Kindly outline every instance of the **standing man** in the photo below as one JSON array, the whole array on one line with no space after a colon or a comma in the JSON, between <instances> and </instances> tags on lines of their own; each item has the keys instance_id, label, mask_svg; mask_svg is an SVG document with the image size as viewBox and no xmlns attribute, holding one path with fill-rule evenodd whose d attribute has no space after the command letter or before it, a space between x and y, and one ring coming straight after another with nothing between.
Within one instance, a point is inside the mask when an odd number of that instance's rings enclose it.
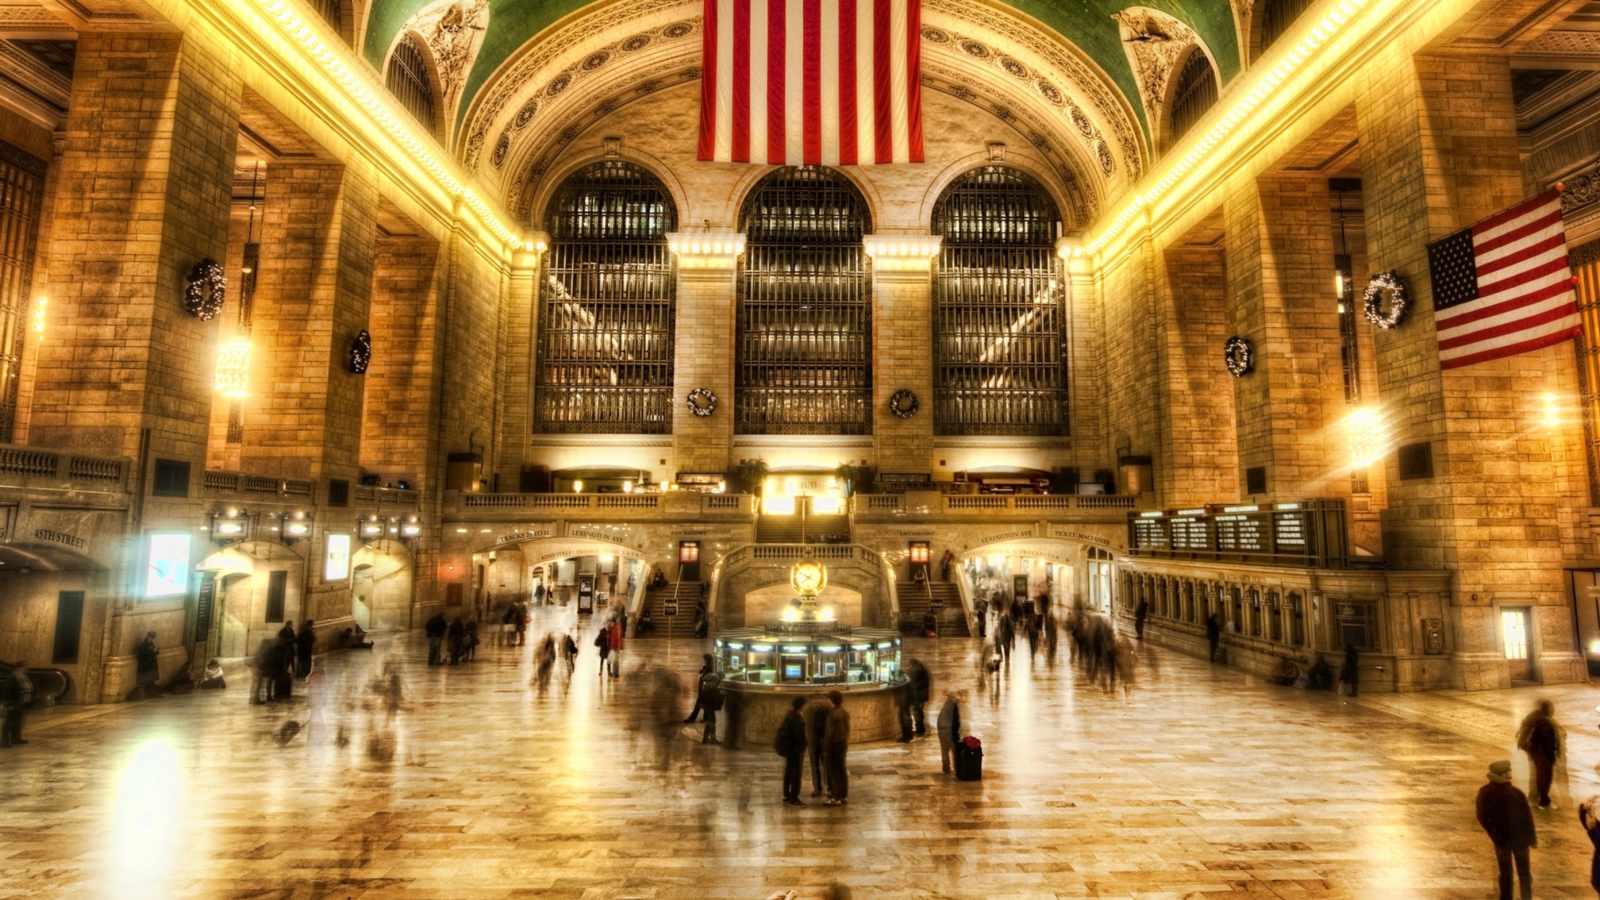
<instances>
[{"instance_id":1,"label":"standing man","mask_svg":"<svg viewBox=\"0 0 1600 900\"><path fill-rule=\"evenodd\" d=\"M947 692L937 719L937 730L941 754L942 772L949 774L952 770L952 756L955 745L960 739L961 726L958 701L954 694Z\"/></svg>"},{"instance_id":2,"label":"standing man","mask_svg":"<svg viewBox=\"0 0 1600 900\"><path fill-rule=\"evenodd\" d=\"M315 644L315 634L313 620L307 618L296 638L296 642L298 662L297 673L302 680L310 674Z\"/></svg>"},{"instance_id":3,"label":"standing man","mask_svg":"<svg viewBox=\"0 0 1600 900\"><path fill-rule=\"evenodd\" d=\"M425 631L428 641L428 666L442 665L442 651L444 638L449 626L441 611L425 623Z\"/></svg>"},{"instance_id":4,"label":"standing man","mask_svg":"<svg viewBox=\"0 0 1600 900\"><path fill-rule=\"evenodd\" d=\"M850 715L842 706L842 693L836 689L827 694L831 707L825 725L823 755L827 770L828 784L831 796L824 804L832 806L845 805L848 797L848 774L846 768L846 756L850 731Z\"/></svg>"},{"instance_id":5,"label":"standing man","mask_svg":"<svg viewBox=\"0 0 1600 900\"><path fill-rule=\"evenodd\" d=\"M714 671L713 655L706 652L703 656L704 662L697 675L697 680L703 680L705 676ZM694 723L702 711L701 699L697 690L695 704L689 715L683 722L687 723Z\"/></svg>"},{"instance_id":6,"label":"standing man","mask_svg":"<svg viewBox=\"0 0 1600 900\"><path fill-rule=\"evenodd\" d=\"M716 744L720 743L716 737L716 714L723 706L723 698L720 686L720 676L713 671L700 676L697 704L705 713L702 743Z\"/></svg>"},{"instance_id":7,"label":"standing man","mask_svg":"<svg viewBox=\"0 0 1600 900\"><path fill-rule=\"evenodd\" d=\"M22 738L23 719L26 710L34 698L34 685L28 676L25 662L19 661L0 685L0 709L4 710L3 724L0 724L0 748L8 748L14 745L24 745L30 742Z\"/></svg>"},{"instance_id":8,"label":"standing man","mask_svg":"<svg viewBox=\"0 0 1600 900\"><path fill-rule=\"evenodd\" d=\"M156 645L156 632L149 630L144 640L135 648L136 664L136 688L142 700L153 691L159 696L159 652Z\"/></svg>"},{"instance_id":9,"label":"standing man","mask_svg":"<svg viewBox=\"0 0 1600 900\"><path fill-rule=\"evenodd\" d=\"M626 613L621 611L609 624L610 634L610 656L609 660L610 674L613 679L619 677L621 658L625 643Z\"/></svg>"},{"instance_id":10,"label":"standing man","mask_svg":"<svg viewBox=\"0 0 1600 900\"><path fill-rule=\"evenodd\" d=\"M813 697L802 712L807 725L808 751L813 783L813 797L821 796L826 786L826 775L823 763L823 742L828 714L832 708L829 702L819 697Z\"/></svg>"},{"instance_id":11,"label":"standing man","mask_svg":"<svg viewBox=\"0 0 1600 900\"><path fill-rule=\"evenodd\" d=\"M1550 796L1554 767L1562 748L1560 731L1553 719L1553 704L1548 700L1540 700L1533 711L1523 720L1517 734L1517 746L1527 754L1534 772L1534 786L1539 806L1544 809L1552 808Z\"/></svg>"},{"instance_id":12,"label":"standing man","mask_svg":"<svg viewBox=\"0 0 1600 900\"><path fill-rule=\"evenodd\" d=\"M1134 619L1136 635L1137 639L1142 641L1145 625L1149 611L1149 605L1148 600L1141 598L1135 609Z\"/></svg>"},{"instance_id":13,"label":"standing man","mask_svg":"<svg viewBox=\"0 0 1600 900\"><path fill-rule=\"evenodd\" d=\"M800 799L800 791L803 755L807 747L806 727L801 711L806 702L805 697L797 696L792 699L791 710L787 712L778 729L775 742L775 749L785 760L782 785L784 803L796 807L806 806Z\"/></svg>"},{"instance_id":14,"label":"standing man","mask_svg":"<svg viewBox=\"0 0 1600 900\"><path fill-rule=\"evenodd\" d=\"M522 603L518 601L512 605L511 620L514 642L516 646L525 646L526 634L529 616L528 611Z\"/></svg>"},{"instance_id":15,"label":"standing man","mask_svg":"<svg viewBox=\"0 0 1600 900\"><path fill-rule=\"evenodd\" d=\"M1209 661L1215 663L1217 659L1222 626L1217 612L1212 612L1207 618L1205 623L1206 635L1209 646Z\"/></svg>"},{"instance_id":16,"label":"standing man","mask_svg":"<svg viewBox=\"0 0 1600 900\"><path fill-rule=\"evenodd\" d=\"M1512 866L1514 862L1521 889L1521 900L1531 900L1532 894L1529 849L1538 845L1535 826L1526 795L1511 783L1511 762L1499 761L1490 765L1487 784L1480 788L1476 801L1476 812L1479 823L1492 840L1499 871L1498 882L1500 900L1512 900Z\"/></svg>"},{"instance_id":17,"label":"standing man","mask_svg":"<svg viewBox=\"0 0 1600 900\"><path fill-rule=\"evenodd\" d=\"M910 685L910 709L914 724L915 735L920 736L926 735L925 707L929 700L931 688L931 677L927 667L918 659L912 658L907 667Z\"/></svg>"}]
</instances>

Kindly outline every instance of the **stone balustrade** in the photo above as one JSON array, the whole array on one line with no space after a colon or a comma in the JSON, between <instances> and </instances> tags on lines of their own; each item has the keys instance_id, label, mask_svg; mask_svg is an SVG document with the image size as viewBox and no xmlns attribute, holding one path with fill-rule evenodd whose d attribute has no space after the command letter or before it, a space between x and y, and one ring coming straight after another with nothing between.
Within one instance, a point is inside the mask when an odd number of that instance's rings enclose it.
<instances>
[{"instance_id":1,"label":"stone balustrade","mask_svg":"<svg viewBox=\"0 0 1600 900\"><path fill-rule=\"evenodd\" d=\"M126 458L93 456L19 445L0 445L0 482L33 487L68 487L81 490L125 492L129 462Z\"/></svg>"}]
</instances>

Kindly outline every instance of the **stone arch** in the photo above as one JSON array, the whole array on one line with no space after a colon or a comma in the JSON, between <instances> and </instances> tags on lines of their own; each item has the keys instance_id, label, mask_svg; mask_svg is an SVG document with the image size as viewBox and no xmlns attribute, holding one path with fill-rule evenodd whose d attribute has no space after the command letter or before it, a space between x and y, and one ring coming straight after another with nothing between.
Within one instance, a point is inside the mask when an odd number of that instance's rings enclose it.
<instances>
[{"instance_id":1,"label":"stone arch","mask_svg":"<svg viewBox=\"0 0 1600 900\"><path fill-rule=\"evenodd\" d=\"M394 60L394 55L403 43L410 41L414 43L424 64L434 115L432 130L428 135L442 144L447 143L451 115L445 107L444 92L437 61L426 37L413 28L405 28L398 32L384 54L381 74L387 86L389 72ZM416 116L408 108L407 113Z\"/></svg>"},{"instance_id":2,"label":"stone arch","mask_svg":"<svg viewBox=\"0 0 1600 900\"><path fill-rule=\"evenodd\" d=\"M360 627L368 631L402 630L409 627L414 593L415 559L409 547L397 540L383 539L364 544L352 554L350 586L351 596L351 616Z\"/></svg>"},{"instance_id":3,"label":"stone arch","mask_svg":"<svg viewBox=\"0 0 1600 900\"><path fill-rule=\"evenodd\" d=\"M1221 71L1209 48L1197 39L1181 51L1174 60L1168 77L1165 82L1162 99L1159 108L1160 121L1157 130L1157 142L1164 152L1170 148L1185 135L1175 134L1173 122L1174 103L1179 85L1179 76L1198 53L1204 57L1209 68L1219 99L1222 91Z\"/></svg>"},{"instance_id":4,"label":"stone arch","mask_svg":"<svg viewBox=\"0 0 1600 900\"><path fill-rule=\"evenodd\" d=\"M637 165L659 181L674 203L679 228L684 229L684 211L690 208L690 199L687 191L674 171L664 160L625 142L615 155L609 155L602 148L565 159L542 180L537 191L529 201L529 221L535 229L543 229L549 211L548 207L558 191L572 175L590 165L609 160L619 160Z\"/></svg>"},{"instance_id":5,"label":"stone arch","mask_svg":"<svg viewBox=\"0 0 1600 900\"><path fill-rule=\"evenodd\" d=\"M1015 152L1008 148L1000 161L979 151L952 162L941 169L930 182L921 200L917 213L917 221L931 228L932 216L939 201L956 181L971 171L988 166L1013 168L1034 178L1047 192L1062 218L1064 231L1083 229L1088 223L1077 220L1078 212L1082 204L1082 197L1073 197L1056 172L1041 158L1028 151Z\"/></svg>"},{"instance_id":6,"label":"stone arch","mask_svg":"<svg viewBox=\"0 0 1600 900\"><path fill-rule=\"evenodd\" d=\"M219 622L220 656L246 656L255 653L261 643L274 637L285 620L300 621L304 618L305 603L306 561L299 553L275 541L243 541L212 553L195 566L198 571L214 573L217 582L215 619ZM281 612L272 608L272 574L276 571L284 572Z\"/></svg>"}]
</instances>

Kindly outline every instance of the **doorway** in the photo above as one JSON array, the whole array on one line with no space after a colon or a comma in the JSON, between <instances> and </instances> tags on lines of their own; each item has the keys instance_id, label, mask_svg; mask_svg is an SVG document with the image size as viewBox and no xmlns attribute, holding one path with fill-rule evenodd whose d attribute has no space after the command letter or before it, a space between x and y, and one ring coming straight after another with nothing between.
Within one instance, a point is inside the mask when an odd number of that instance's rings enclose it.
<instances>
[{"instance_id":1,"label":"doorway","mask_svg":"<svg viewBox=\"0 0 1600 900\"><path fill-rule=\"evenodd\" d=\"M1510 679L1514 682L1532 680L1530 629L1530 610L1526 608L1501 608L1501 626L1504 651L1508 664Z\"/></svg>"}]
</instances>

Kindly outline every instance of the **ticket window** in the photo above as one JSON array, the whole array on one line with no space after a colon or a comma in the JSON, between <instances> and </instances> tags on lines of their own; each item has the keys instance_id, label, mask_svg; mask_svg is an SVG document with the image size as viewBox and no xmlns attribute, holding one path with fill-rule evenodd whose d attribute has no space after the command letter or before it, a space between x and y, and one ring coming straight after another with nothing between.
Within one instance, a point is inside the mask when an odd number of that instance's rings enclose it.
<instances>
[{"instance_id":1,"label":"ticket window","mask_svg":"<svg viewBox=\"0 0 1600 900\"><path fill-rule=\"evenodd\" d=\"M802 654L796 655L786 655L781 656L779 679L782 683L804 683L808 680L807 665L807 656Z\"/></svg>"}]
</instances>

